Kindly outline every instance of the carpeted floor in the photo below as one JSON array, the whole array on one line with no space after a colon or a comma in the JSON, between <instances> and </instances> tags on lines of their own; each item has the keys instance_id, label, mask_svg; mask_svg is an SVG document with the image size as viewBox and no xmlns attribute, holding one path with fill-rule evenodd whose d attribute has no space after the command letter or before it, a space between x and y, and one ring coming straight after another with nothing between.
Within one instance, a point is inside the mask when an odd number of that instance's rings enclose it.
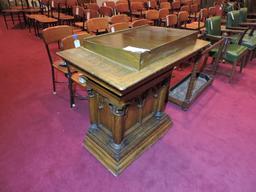
<instances>
[{"instance_id":1,"label":"carpeted floor","mask_svg":"<svg viewBox=\"0 0 256 192\"><path fill-rule=\"evenodd\" d=\"M14 29L6 30L0 17L0 137L0 192L137 192L141 191L154 192L256 192L256 85L256 61L249 63L242 74L236 74L233 84L229 84L227 77L217 76L213 84L193 105L186 113L172 104L168 104L166 111L173 119L174 125L170 131L156 144L146 152L118 177L113 176L93 157L82 146L83 139L89 125L87 101L77 101L77 106L74 110L69 108L68 90L65 84L59 85L57 89L57 95L52 95L49 63L43 42L25 29Z\"/></svg>"}]
</instances>

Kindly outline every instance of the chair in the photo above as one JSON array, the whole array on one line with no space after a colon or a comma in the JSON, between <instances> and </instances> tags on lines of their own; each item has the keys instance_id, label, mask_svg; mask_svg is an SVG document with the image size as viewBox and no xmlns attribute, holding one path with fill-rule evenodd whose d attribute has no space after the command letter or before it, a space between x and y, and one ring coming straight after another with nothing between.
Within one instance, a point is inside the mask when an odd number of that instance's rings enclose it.
<instances>
[{"instance_id":1,"label":"chair","mask_svg":"<svg viewBox=\"0 0 256 192\"><path fill-rule=\"evenodd\" d=\"M209 12L209 17L212 17L217 15L216 7L210 7L208 8Z\"/></svg>"},{"instance_id":2,"label":"chair","mask_svg":"<svg viewBox=\"0 0 256 192\"><path fill-rule=\"evenodd\" d=\"M180 11L178 14L178 25L177 23L178 28L186 28L186 26L189 20L189 13L186 11Z\"/></svg>"},{"instance_id":3,"label":"chair","mask_svg":"<svg viewBox=\"0 0 256 192\"><path fill-rule=\"evenodd\" d=\"M245 29L250 28L252 29L247 31L249 32L245 34L242 40L241 44L245 46L249 49L249 55L248 60L252 60L256 51L256 39L254 31L256 24L256 23L248 22L240 22L243 21L247 21L245 20L244 19L244 15L245 16L243 12L246 10L244 9L241 10L228 12L227 17L226 27L227 29L240 30L247 30ZM233 41L238 42L239 40L239 36L235 35L233 37ZM243 16L240 16L241 15Z\"/></svg>"},{"instance_id":4,"label":"chair","mask_svg":"<svg viewBox=\"0 0 256 192\"><path fill-rule=\"evenodd\" d=\"M118 14L120 15L115 15L111 17L110 22L113 24L123 22L129 22L129 17L127 15L123 14Z\"/></svg>"},{"instance_id":5,"label":"chair","mask_svg":"<svg viewBox=\"0 0 256 192\"><path fill-rule=\"evenodd\" d=\"M100 7L99 12L102 17L109 16L107 17L111 17L113 14L113 9L111 7L103 6L104 7Z\"/></svg>"},{"instance_id":6,"label":"chair","mask_svg":"<svg viewBox=\"0 0 256 192\"><path fill-rule=\"evenodd\" d=\"M43 40L46 48L50 63L51 67L52 81L53 90L53 94L56 94L56 84L57 82L55 76L55 70L56 70L62 73L66 76L68 75L68 71L65 62L62 60L54 60L53 57L50 47L53 44L59 44L60 41L65 37L69 36L73 34L73 30L71 26L63 25L59 25L61 26L50 27L48 28L43 30L42 33ZM70 106L73 107L74 105L74 103L72 99L72 95L71 91L72 91L70 83L69 82L70 96Z\"/></svg>"},{"instance_id":7,"label":"chair","mask_svg":"<svg viewBox=\"0 0 256 192\"><path fill-rule=\"evenodd\" d=\"M72 68L68 65L67 64L67 69L69 74L68 76L70 91L70 98L72 102L72 107L76 106L75 105L75 98L76 96L75 91L76 93L75 85L78 85L84 89L86 88L87 84L86 85L86 80L84 79L82 74L76 71L72 71ZM81 46L84 46L86 42L83 40L91 35L85 32L81 32L81 33L71 35L66 37L61 40L61 49L64 50L74 48L76 48L74 41L77 40L79 41ZM87 99L86 97L82 97L83 99Z\"/></svg>"},{"instance_id":8,"label":"chair","mask_svg":"<svg viewBox=\"0 0 256 192\"><path fill-rule=\"evenodd\" d=\"M182 7L181 5L180 11L188 11L186 12L190 13L190 7L187 5L183 5Z\"/></svg>"},{"instance_id":9,"label":"chair","mask_svg":"<svg viewBox=\"0 0 256 192\"><path fill-rule=\"evenodd\" d=\"M145 17L148 21L150 25L159 25L159 12L156 10L147 10L145 16Z\"/></svg>"},{"instance_id":10,"label":"chair","mask_svg":"<svg viewBox=\"0 0 256 192\"><path fill-rule=\"evenodd\" d=\"M222 59L224 59L228 64L229 62L232 66L232 70L228 73L222 73L229 76L229 82L232 82L232 79L236 70L236 67L239 63L240 67L240 72L242 72L242 70L246 62L247 53L248 51L246 47L242 45L241 46L241 41L246 32L247 31L241 31L243 32L239 32L241 36L239 42L237 43L230 43L230 41L226 43L225 48L225 52ZM217 16L209 18L206 21L206 35L210 40L213 38L217 39L221 38L222 34L221 25L221 18L220 16ZM216 57L216 51L218 50L213 50L210 54L214 57ZM217 72L218 67L217 65L215 73L216 72ZM222 32L228 32L228 30L226 30ZM235 30L231 31L234 32L234 31Z\"/></svg>"},{"instance_id":11,"label":"chair","mask_svg":"<svg viewBox=\"0 0 256 192\"><path fill-rule=\"evenodd\" d=\"M10 17L12 18L10 18L13 24L14 25L15 25L15 21L17 21L16 19L18 19L18 22L20 25L22 21L21 20L23 12L22 13L23 5L22 3L22 7L20 7L17 5L17 1L15 1L15 5L13 6L9 0L8 1L8 5L9 5L8 9L6 9L2 10L2 12L4 19L5 24L7 29L9 28L8 26L8 22L11 21L7 18Z\"/></svg>"},{"instance_id":12,"label":"chair","mask_svg":"<svg viewBox=\"0 0 256 192\"><path fill-rule=\"evenodd\" d=\"M113 32L114 32L127 29L129 28L129 22L119 22L121 23L116 23L111 25L110 27L110 31Z\"/></svg>"},{"instance_id":13,"label":"chair","mask_svg":"<svg viewBox=\"0 0 256 192\"><path fill-rule=\"evenodd\" d=\"M131 14L134 16L142 18L141 17L145 14L143 13L144 7L143 2L131 2Z\"/></svg>"},{"instance_id":14,"label":"chair","mask_svg":"<svg viewBox=\"0 0 256 192\"><path fill-rule=\"evenodd\" d=\"M115 8L115 2L113 1L104 1L102 4L102 6L107 7L111 7L113 11Z\"/></svg>"},{"instance_id":15,"label":"chair","mask_svg":"<svg viewBox=\"0 0 256 192\"><path fill-rule=\"evenodd\" d=\"M128 3L117 3L116 5L116 9L117 13L122 14L129 14L130 11L129 10Z\"/></svg>"},{"instance_id":16,"label":"chair","mask_svg":"<svg viewBox=\"0 0 256 192\"><path fill-rule=\"evenodd\" d=\"M147 8L150 9L157 9L158 8L156 0L150 0L148 1L147 2Z\"/></svg>"},{"instance_id":17,"label":"chair","mask_svg":"<svg viewBox=\"0 0 256 192\"><path fill-rule=\"evenodd\" d=\"M74 26L79 28L83 30L83 32L86 28L86 24L85 11L83 7L79 6L73 6L72 12L74 17Z\"/></svg>"},{"instance_id":18,"label":"chair","mask_svg":"<svg viewBox=\"0 0 256 192\"><path fill-rule=\"evenodd\" d=\"M100 7L99 7L97 3L91 3L87 4L86 8L89 9L95 10L95 11L99 12Z\"/></svg>"},{"instance_id":19,"label":"chair","mask_svg":"<svg viewBox=\"0 0 256 192\"><path fill-rule=\"evenodd\" d=\"M161 2L160 5L160 9L164 8L168 8L166 9L171 10L171 4L168 2Z\"/></svg>"},{"instance_id":20,"label":"chair","mask_svg":"<svg viewBox=\"0 0 256 192\"><path fill-rule=\"evenodd\" d=\"M67 10L67 4L65 0L61 0L55 1L57 0L51 0L49 6L50 11L51 9L51 17L52 17L58 20L59 24L68 24L70 25L74 20L74 16L69 15L65 13L62 13L63 10ZM76 5L76 1L72 0L69 0L69 6L72 7ZM58 11L55 11L56 10Z\"/></svg>"},{"instance_id":21,"label":"chair","mask_svg":"<svg viewBox=\"0 0 256 192\"><path fill-rule=\"evenodd\" d=\"M178 18L176 14L169 14L171 15L167 15L166 18L166 27L176 27L178 22Z\"/></svg>"},{"instance_id":22,"label":"chair","mask_svg":"<svg viewBox=\"0 0 256 192\"><path fill-rule=\"evenodd\" d=\"M204 9L202 9L199 14L198 18L196 19L197 20L186 24L186 26L183 25L182 27L187 29L194 30L198 30L200 33L202 28L203 29L205 26L205 22L208 16L208 13L204 11L202 10Z\"/></svg>"},{"instance_id":23,"label":"chair","mask_svg":"<svg viewBox=\"0 0 256 192\"><path fill-rule=\"evenodd\" d=\"M109 26L108 19L106 18L92 18L87 21L87 30L90 34L94 34L99 35L97 34L107 33L109 28Z\"/></svg>"},{"instance_id":24,"label":"chair","mask_svg":"<svg viewBox=\"0 0 256 192\"><path fill-rule=\"evenodd\" d=\"M166 27L166 16L169 15L169 9L167 8L162 8L159 10L159 14L160 26L163 22Z\"/></svg>"},{"instance_id":25,"label":"chair","mask_svg":"<svg viewBox=\"0 0 256 192\"><path fill-rule=\"evenodd\" d=\"M171 5L172 9L172 13L178 13L180 11L181 3L180 1L174 1L174 3L173 1Z\"/></svg>"},{"instance_id":26,"label":"chair","mask_svg":"<svg viewBox=\"0 0 256 192\"><path fill-rule=\"evenodd\" d=\"M197 20L199 16L200 12L199 13L199 8L198 4L192 4L190 7L190 16L189 16L191 20Z\"/></svg>"},{"instance_id":27,"label":"chair","mask_svg":"<svg viewBox=\"0 0 256 192\"><path fill-rule=\"evenodd\" d=\"M133 27L136 27L146 25L150 24L149 23L147 19L138 19L140 20L136 20L131 23L132 28Z\"/></svg>"}]
</instances>

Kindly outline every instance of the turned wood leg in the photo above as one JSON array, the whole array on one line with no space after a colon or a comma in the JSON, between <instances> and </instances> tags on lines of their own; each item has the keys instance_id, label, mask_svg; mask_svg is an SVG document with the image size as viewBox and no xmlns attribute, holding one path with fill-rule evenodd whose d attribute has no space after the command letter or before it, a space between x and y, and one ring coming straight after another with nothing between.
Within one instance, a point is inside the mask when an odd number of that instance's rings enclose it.
<instances>
[{"instance_id":1,"label":"turned wood leg","mask_svg":"<svg viewBox=\"0 0 256 192\"><path fill-rule=\"evenodd\" d=\"M97 100L95 92L92 88L88 87L87 88L88 97L89 105L90 121L91 125L90 129L91 131L97 128L98 127L97 123L98 125L97 118Z\"/></svg>"},{"instance_id":2,"label":"turned wood leg","mask_svg":"<svg viewBox=\"0 0 256 192\"><path fill-rule=\"evenodd\" d=\"M125 124L124 116L125 118L125 112L126 108L124 107L120 107L109 103L110 109L113 115L112 124L112 132L113 140L115 144L120 145L123 139L123 136ZM116 145L115 148L117 147Z\"/></svg>"},{"instance_id":3,"label":"turned wood leg","mask_svg":"<svg viewBox=\"0 0 256 192\"><path fill-rule=\"evenodd\" d=\"M168 101L169 85L170 77L169 77L163 81L163 87L162 85L160 92L159 90L158 101L156 106L156 110L155 117L157 118L161 118L165 109L166 105L166 104Z\"/></svg>"}]
</instances>

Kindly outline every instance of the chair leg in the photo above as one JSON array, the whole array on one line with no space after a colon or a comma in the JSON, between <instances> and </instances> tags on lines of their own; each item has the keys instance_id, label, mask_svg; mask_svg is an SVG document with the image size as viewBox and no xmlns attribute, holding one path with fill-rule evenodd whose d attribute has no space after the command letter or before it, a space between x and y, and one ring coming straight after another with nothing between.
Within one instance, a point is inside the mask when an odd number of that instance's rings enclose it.
<instances>
[{"instance_id":1,"label":"chair leg","mask_svg":"<svg viewBox=\"0 0 256 192\"><path fill-rule=\"evenodd\" d=\"M246 58L247 55L248 54L244 55L240 64L240 71L238 72L242 73L242 71L245 66L247 62L247 56Z\"/></svg>"},{"instance_id":2,"label":"chair leg","mask_svg":"<svg viewBox=\"0 0 256 192\"><path fill-rule=\"evenodd\" d=\"M55 79L55 74L54 69L55 68L51 67L52 79L53 93L54 94L56 94L56 90Z\"/></svg>"},{"instance_id":3,"label":"chair leg","mask_svg":"<svg viewBox=\"0 0 256 192\"><path fill-rule=\"evenodd\" d=\"M10 14L11 16L11 18L14 26L15 22L14 24L14 18L12 13Z\"/></svg>"},{"instance_id":4,"label":"chair leg","mask_svg":"<svg viewBox=\"0 0 256 192\"><path fill-rule=\"evenodd\" d=\"M8 24L6 19L6 15L4 13L3 15L5 24L7 29L8 29Z\"/></svg>"},{"instance_id":5,"label":"chair leg","mask_svg":"<svg viewBox=\"0 0 256 192\"><path fill-rule=\"evenodd\" d=\"M71 75L73 74L68 74L68 82L69 86L70 98L70 106L71 108L75 107L74 98L74 97L73 82L71 78Z\"/></svg>"}]
</instances>

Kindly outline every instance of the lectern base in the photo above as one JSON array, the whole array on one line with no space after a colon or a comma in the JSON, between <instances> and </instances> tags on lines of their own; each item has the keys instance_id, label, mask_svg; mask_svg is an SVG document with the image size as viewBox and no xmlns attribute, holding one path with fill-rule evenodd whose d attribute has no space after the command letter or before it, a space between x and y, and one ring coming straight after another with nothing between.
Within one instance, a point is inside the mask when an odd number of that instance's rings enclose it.
<instances>
[{"instance_id":1,"label":"lectern base","mask_svg":"<svg viewBox=\"0 0 256 192\"><path fill-rule=\"evenodd\" d=\"M125 137L123 142L119 149L113 149L113 142L107 134L99 128L95 129L92 131L89 130L85 138L84 143L85 146L95 158L99 160L113 175L117 176L136 159L147 149L153 144L161 138L171 126L172 122L168 115L164 114L160 118L154 116L144 123L131 133ZM119 156L116 155L119 154Z\"/></svg>"}]
</instances>

